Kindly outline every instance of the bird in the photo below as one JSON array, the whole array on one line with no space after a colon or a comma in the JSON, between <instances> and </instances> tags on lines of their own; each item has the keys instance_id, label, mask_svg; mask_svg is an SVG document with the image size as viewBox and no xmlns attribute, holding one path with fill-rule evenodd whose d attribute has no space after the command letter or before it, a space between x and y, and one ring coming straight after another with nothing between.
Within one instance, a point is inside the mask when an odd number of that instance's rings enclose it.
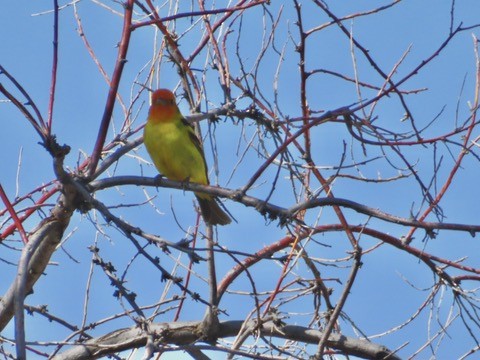
<instances>
[{"instance_id":1,"label":"bird","mask_svg":"<svg viewBox=\"0 0 480 360\"><path fill-rule=\"evenodd\" d=\"M171 180L209 185L206 160L201 143L196 135L193 127L182 115L176 103L174 93L167 89L159 89L153 92L147 120L144 129L144 143L148 153L159 173ZM204 193L195 192L204 221L210 225L226 225L231 222L231 218L220 207L215 196Z\"/></svg>"}]
</instances>

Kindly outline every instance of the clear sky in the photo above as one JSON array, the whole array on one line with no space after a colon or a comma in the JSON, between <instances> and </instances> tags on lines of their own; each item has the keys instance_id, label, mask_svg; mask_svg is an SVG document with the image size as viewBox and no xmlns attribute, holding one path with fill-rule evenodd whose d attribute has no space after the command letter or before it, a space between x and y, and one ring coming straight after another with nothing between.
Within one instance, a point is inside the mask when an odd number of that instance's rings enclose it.
<instances>
[{"instance_id":1,"label":"clear sky","mask_svg":"<svg viewBox=\"0 0 480 360\"><path fill-rule=\"evenodd\" d=\"M102 257L114 263L119 275L126 273L127 287L136 293L138 302L144 306L172 296L178 291L166 289L157 270L144 261L135 257L136 251L119 231L92 212L74 215L65 240L26 303L33 305L48 304L49 311L73 324L81 324L85 308L89 307L86 323L124 312L121 304L112 298L113 289L100 269L92 268L89 246L98 245ZM418 259L385 244L364 256L362 268L343 311L355 325L343 319L342 333L357 337L356 325L368 336L382 333L407 321L425 301L433 285L432 274ZM92 152L109 88L80 38L72 6L61 1L60 23L58 79L52 129L61 144L68 144L72 149L64 163L71 171ZM433 53L447 37L452 17L450 1L406 0L386 11L343 23L387 73L405 56L392 79L400 79ZM431 138L453 130L469 117L469 104L474 100L475 58L472 35L480 36L477 28L459 34L437 58L404 85L404 90L429 89L405 98L421 129L435 119L436 123L422 134ZM52 63L52 1L18 1L4 3L0 15L0 63L28 92L46 119ZM196 216L192 206L194 198L190 192L129 186L101 191L95 196L128 222L175 243L193 233ZM51 157L38 143L39 137L22 115L0 95L2 166L0 181L10 200L54 179ZM280 25L273 41L277 51L267 50L256 78L268 103L275 103L274 91L278 86L279 119L300 117L298 59L294 42L299 40L294 8L290 2L273 2L267 8ZM259 142L257 129L251 122L243 126L226 117L214 125L202 123L207 161L213 167L212 137L216 140L218 175L212 169L210 181L235 190L245 184L264 159L252 149L256 146L272 153L276 144L267 136ZM343 125L333 123L313 129L312 155L326 177L334 175L346 143L346 166L369 159L368 165L353 167L344 174L384 179L397 176L404 164L392 155L393 165L384 158L385 149L376 146L365 150L353 141ZM333 188L335 195L405 218L425 210L418 184L410 179L374 184L337 178ZM361 81L383 84L357 48L352 57L351 42L334 25L309 37L307 63L312 69L327 69L354 77L355 70ZM252 253L284 237L287 230L259 215L255 210L231 201L224 202L239 223L217 229L219 242L230 250ZM77 1L84 32L107 75L112 75L123 20L98 1ZM479 161L472 156L466 159L442 204L448 223L478 224ZM431 311L425 309L414 324L390 335L371 339L394 349L408 342L400 354L408 357L450 318L451 292L447 290L435 299ZM364 88L359 96L353 84L320 73L312 75L307 85L309 108L323 112L372 98L378 91ZM332 261L346 256L350 247L343 233L331 233L315 239L327 246L308 246L309 255L318 262L328 286L333 287L336 301L349 272L350 262ZM145 81L156 33L152 27L134 31L119 92L127 107L138 92L136 81ZM440 160L439 181L432 189L442 186L460 149L441 145L435 152L418 147L406 147L402 149L427 184L434 167ZM444 232L436 239L422 243L423 233L417 232L415 246L440 257L455 259L480 252L479 240L458 232ZM239 40L242 61L248 70L254 66L265 35L261 8L244 17ZM402 121L403 108L395 96L381 101L374 112L376 125L397 132L409 131L409 121ZM103 177L118 175L157 176L142 145L125 157ZM440 346L442 358L456 358L475 345L458 318ZM202 102L202 112L220 105L223 99L216 71L201 69L212 59L205 55L192 66L198 77L204 78L208 103ZM37 341L64 341L69 332L37 315L28 318L27 338ZM270 261L252 268L258 292L271 290L281 274L281 263ZM456 1L453 26L479 24L480 3L476 0ZM242 319L255 306L251 297L232 292L224 299L228 314L221 319ZM20 252L0 247L1 295L7 290L16 272L15 264ZM406 229L346 210L349 224L366 224L397 237L405 235ZM391 2L328 1L330 10L339 16L365 11ZM287 172L281 174L270 202L287 208L295 203ZM166 269L185 277L185 270L175 264L189 264L185 254L164 254L151 245L147 250L159 258ZM281 311L292 313L289 323L305 323L312 305L304 298L284 304ZM153 85L174 89L179 86L179 77L173 66L165 60ZM258 181L248 195L264 198L269 194L278 167L271 167ZM145 91L132 107L132 128L138 128L146 120L149 98ZM330 21L307 1L302 8L305 29ZM339 222L331 208L307 214L309 223L328 224ZM196 267L191 289L206 296L205 264ZM90 332L94 337L134 323L124 316ZM193 51L202 32L190 32L179 39L180 49L186 55ZM117 135L125 117L121 104L117 102L107 142ZM191 301L179 320L201 320L205 306ZM217 256L218 279L222 279L235 262L227 256ZM241 277L232 285L232 291L251 291L247 277ZM312 276L303 265L297 265L289 279ZM189 18L178 21L178 34L194 24L194 20ZM379 243L365 236L360 242L364 250ZM240 74L232 41L232 74ZM28 232L36 225L40 217L31 218L23 224ZM0 83L19 97L4 75L0 74ZM478 256L467 259L467 265L480 268ZM13 321L1 336L13 338ZM187 101L178 99L183 114L189 114ZM85 306L85 289L91 280L89 302ZM171 321L173 311L155 320ZM246 108L250 101L241 99L236 108ZM110 8L122 10L115 2L104 2ZM172 207L179 218L182 228L176 225ZM237 22L231 36L237 38L239 30ZM302 162L297 151L293 151L294 161ZM32 205L23 202L17 210ZM427 350L419 358L429 358ZM314 181L311 188L321 188Z\"/></svg>"}]
</instances>

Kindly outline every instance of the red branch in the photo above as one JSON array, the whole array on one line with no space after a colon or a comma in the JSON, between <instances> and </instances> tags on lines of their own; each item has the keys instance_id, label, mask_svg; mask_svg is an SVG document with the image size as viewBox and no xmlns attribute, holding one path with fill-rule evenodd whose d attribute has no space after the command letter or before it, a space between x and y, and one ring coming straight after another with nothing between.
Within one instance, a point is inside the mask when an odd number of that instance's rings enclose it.
<instances>
[{"instance_id":1,"label":"red branch","mask_svg":"<svg viewBox=\"0 0 480 360\"><path fill-rule=\"evenodd\" d=\"M451 277L442 270L436 263L443 264L453 268L474 274L480 275L480 269L469 266L463 265L457 262L442 258L428 253L423 250L410 246L396 237L387 234L373 229L358 225L348 225L348 230L370 236L391 245L412 255L419 259L433 271L444 279L451 285L459 284L456 280L471 279L473 275L459 275L455 277ZM296 240L300 241L307 237L320 233L339 231L345 231L344 224L330 224L316 227L313 233L305 231L297 236L287 236L272 244L261 249L252 256L248 257L241 263L232 268L225 276L219 284L217 291L219 301L227 289L236 278L246 270L263 259L272 257L274 253L291 246Z\"/></svg>"},{"instance_id":2,"label":"red branch","mask_svg":"<svg viewBox=\"0 0 480 360\"><path fill-rule=\"evenodd\" d=\"M47 128L46 130L48 135L51 135L53 114L53 110L55 97L56 84L57 76L58 54L58 25L59 27L58 14L59 9L58 6L58 1L54 0L54 9L53 44L53 48L52 71L51 77L50 98L48 108Z\"/></svg>"},{"instance_id":3,"label":"red branch","mask_svg":"<svg viewBox=\"0 0 480 360\"><path fill-rule=\"evenodd\" d=\"M42 205L42 204L52 196L59 191L59 187L54 187L47 192L43 195L42 195L38 201L36 201L35 205L26 210L24 214L18 218L21 224L24 221L32 214L37 210L38 206ZM13 224L8 227L5 230L1 235L0 233L0 239L4 239L13 233L18 227L16 224Z\"/></svg>"},{"instance_id":4,"label":"red branch","mask_svg":"<svg viewBox=\"0 0 480 360\"><path fill-rule=\"evenodd\" d=\"M0 197L4 203L14 222L14 225L18 230L21 236L24 243L24 244L28 243L28 238L24 229L22 223L18 217L15 210L12 205L7 196L1 184L0 185Z\"/></svg>"},{"instance_id":5,"label":"red branch","mask_svg":"<svg viewBox=\"0 0 480 360\"><path fill-rule=\"evenodd\" d=\"M114 107L116 97L124 66L126 62L126 58L130 41L131 31L131 26L134 0L129 0L123 5L125 6L124 21L121 39L115 67L113 74L105 108L102 118L96 143L91 158L88 173L90 177L95 171L97 166L102 152Z\"/></svg>"}]
</instances>

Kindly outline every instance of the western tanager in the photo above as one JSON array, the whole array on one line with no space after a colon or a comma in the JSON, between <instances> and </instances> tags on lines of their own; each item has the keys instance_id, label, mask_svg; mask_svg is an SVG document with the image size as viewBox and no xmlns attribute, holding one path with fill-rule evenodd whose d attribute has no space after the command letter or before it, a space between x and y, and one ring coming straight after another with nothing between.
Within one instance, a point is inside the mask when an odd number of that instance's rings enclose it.
<instances>
[{"instance_id":1,"label":"western tanager","mask_svg":"<svg viewBox=\"0 0 480 360\"><path fill-rule=\"evenodd\" d=\"M188 181L205 185L209 184L206 161L201 144L194 131L194 127L184 119L176 104L174 94L166 89L159 89L152 94L152 101L144 131L144 142L147 150L154 164L160 173L171 180L180 181ZM206 223L213 225L224 225L230 223L231 219L220 207L213 196L196 192L195 194L198 200L203 218Z\"/></svg>"}]
</instances>

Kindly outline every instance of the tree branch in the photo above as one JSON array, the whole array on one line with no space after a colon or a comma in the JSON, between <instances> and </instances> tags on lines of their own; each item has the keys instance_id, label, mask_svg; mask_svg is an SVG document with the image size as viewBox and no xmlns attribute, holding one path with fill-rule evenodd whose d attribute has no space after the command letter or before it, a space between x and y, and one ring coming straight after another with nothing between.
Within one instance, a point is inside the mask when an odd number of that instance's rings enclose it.
<instances>
[{"instance_id":1,"label":"tree branch","mask_svg":"<svg viewBox=\"0 0 480 360\"><path fill-rule=\"evenodd\" d=\"M50 216L43 220L36 229L31 232L28 243L23 251L26 252L32 252L25 278L24 289L25 294L30 294L34 285L39 278L44 272L49 262L51 257L61 240L75 208L72 200L75 193L65 188L63 193L59 198ZM16 293L16 286L14 281L4 296L0 300L0 330L4 329L11 319L14 313L14 304Z\"/></svg>"},{"instance_id":2,"label":"tree branch","mask_svg":"<svg viewBox=\"0 0 480 360\"><path fill-rule=\"evenodd\" d=\"M135 176L119 176L92 181L88 187L90 191L95 191L116 186L126 185L147 186L153 186L178 189L187 191L202 192L216 196L230 199L250 207L254 207L259 211L269 214L273 218L280 217L282 221L294 218L294 216L298 211L317 207L334 206L349 208L355 211L387 222L405 226L410 226L426 230L430 236L434 236L433 230L443 230L464 231L468 232L473 236L480 231L480 225L474 225L440 222L428 222L405 218L386 213L382 211L347 199L337 198L320 198L307 200L297 204L288 209L264 201L264 200L243 194L243 189L240 191L214 186L202 185L194 183L172 181L162 177L151 178Z\"/></svg>"},{"instance_id":3,"label":"tree branch","mask_svg":"<svg viewBox=\"0 0 480 360\"><path fill-rule=\"evenodd\" d=\"M71 348L56 356L51 360L83 360L94 359L121 351L142 347L146 345L148 335L135 326L134 327L121 329L97 338L92 339L81 344L74 344ZM183 345L190 346L201 339L198 329L202 326L202 321L193 321L191 322L157 323L150 325L150 332L156 334L156 342L163 345L177 345L181 351ZM327 346L344 354L355 356L366 359L378 359L401 360L387 348L369 341L352 338L337 334L331 334L327 341ZM253 320L247 324L251 335L256 331L263 336L280 338L312 344L318 343L323 333L319 330L293 325L284 325L267 322L260 326ZM231 321L220 322L219 335L223 338L233 337L240 331L244 323L241 319ZM202 349L202 345L195 345L194 348Z\"/></svg>"}]
</instances>

